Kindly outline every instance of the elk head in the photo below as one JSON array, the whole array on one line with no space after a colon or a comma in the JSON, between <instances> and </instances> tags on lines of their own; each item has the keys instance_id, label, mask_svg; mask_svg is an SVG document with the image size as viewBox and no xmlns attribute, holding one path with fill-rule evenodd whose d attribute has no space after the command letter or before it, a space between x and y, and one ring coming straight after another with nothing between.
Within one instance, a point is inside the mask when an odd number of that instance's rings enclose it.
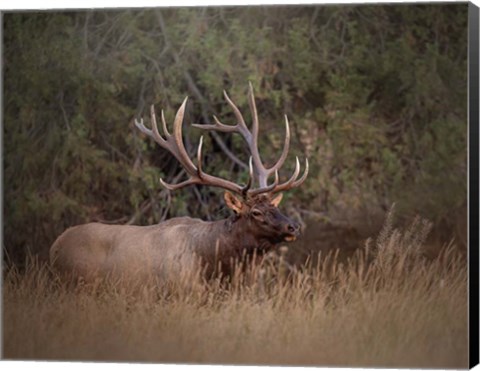
<instances>
[{"instance_id":1,"label":"elk head","mask_svg":"<svg viewBox=\"0 0 480 371\"><path fill-rule=\"evenodd\" d=\"M247 199L237 197L226 190L224 197L227 206L234 211L237 218L243 221L244 231L253 235L259 240L266 240L271 244L275 244L284 241L294 241L298 236L300 232L300 225L281 213L278 206L282 199L283 195L281 193L275 196L268 194L261 194Z\"/></svg>"},{"instance_id":2,"label":"elk head","mask_svg":"<svg viewBox=\"0 0 480 371\"><path fill-rule=\"evenodd\" d=\"M237 121L236 125L227 125L220 122L218 118L214 116L215 124L203 125L194 124L193 126L202 129L230 133L237 133L241 135L247 144L251 155L249 161L249 178L247 184L242 186L228 180L207 174L202 169L202 151L203 137L201 137L197 152L197 166L189 157L182 140L182 126L187 98L183 102L176 114L174 121L172 135L168 131L163 112L161 118L164 137L159 133L154 109L151 105L151 119L152 129L146 128L143 123L143 119L139 122L135 120L135 124L142 132L151 137L162 147L171 152L183 167L190 177L186 180L177 184L169 184L160 179L161 185L170 190L176 190L192 184L208 185L225 189L225 201L228 207L235 212L237 220L242 220L248 231L258 238L266 240L272 243L278 243L282 241L293 241L299 234L299 225L281 213L278 206L282 198L282 192L300 186L307 177L309 168L307 159L304 173L300 179L300 164L297 156L295 169L291 177L283 183L279 183L279 170L284 163L288 154L290 139L290 132L288 119L285 115L285 128L286 132L284 145L282 153L278 160L272 167L268 168L262 163L258 148L258 136L259 126L258 117L252 85L249 84L248 100L252 118L252 131L249 130L240 111L224 90L224 97L232 109ZM273 175L275 180L269 185L268 179ZM253 187L254 182L258 182L258 188Z\"/></svg>"}]
</instances>

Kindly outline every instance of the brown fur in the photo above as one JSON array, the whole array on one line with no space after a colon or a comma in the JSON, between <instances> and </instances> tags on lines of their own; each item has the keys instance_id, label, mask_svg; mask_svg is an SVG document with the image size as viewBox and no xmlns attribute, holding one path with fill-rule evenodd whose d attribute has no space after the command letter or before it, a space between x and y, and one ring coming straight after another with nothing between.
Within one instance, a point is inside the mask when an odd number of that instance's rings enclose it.
<instances>
[{"instance_id":1,"label":"brown fur","mask_svg":"<svg viewBox=\"0 0 480 371\"><path fill-rule=\"evenodd\" d=\"M50 249L50 261L59 272L83 277L89 281L97 276L120 275L124 276L143 275L152 275L163 280L177 280L179 275L196 271L200 260L208 276L215 272L220 263L224 273L228 273L232 263L244 254L251 256L256 252L261 255L289 237L298 235L298 225L280 213L276 206L279 202L278 196L272 200L265 196L245 201L228 194L227 206L233 207L229 200L241 208L236 211L236 215L224 220L213 222L208 222L188 217L174 218L152 226L127 226L92 223L72 227L59 236Z\"/></svg>"}]
</instances>

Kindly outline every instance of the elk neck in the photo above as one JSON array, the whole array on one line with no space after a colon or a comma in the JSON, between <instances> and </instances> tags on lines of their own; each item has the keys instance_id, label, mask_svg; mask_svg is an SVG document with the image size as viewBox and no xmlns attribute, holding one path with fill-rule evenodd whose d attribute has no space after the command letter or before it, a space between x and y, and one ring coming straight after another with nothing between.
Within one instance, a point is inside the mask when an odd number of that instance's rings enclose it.
<instances>
[{"instance_id":1,"label":"elk neck","mask_svg":"<svg viewBox=\"0 0 480 371\"><path fill-rule=\"evenodd\" d=\"M221 264L223 273L228 275L232 267L232 263L236 262L243 261L244 257L250 257L255 256L258 260L267 252L276 246L265 238L259 238L254 235L251 230L248 218L235 215L223 220L210 223L208 238L202 239L195 246L195 250L200 257L207 268L206 272L207 276L211 276L217 269L220 262Z\"/></svg>"}]
</instances>

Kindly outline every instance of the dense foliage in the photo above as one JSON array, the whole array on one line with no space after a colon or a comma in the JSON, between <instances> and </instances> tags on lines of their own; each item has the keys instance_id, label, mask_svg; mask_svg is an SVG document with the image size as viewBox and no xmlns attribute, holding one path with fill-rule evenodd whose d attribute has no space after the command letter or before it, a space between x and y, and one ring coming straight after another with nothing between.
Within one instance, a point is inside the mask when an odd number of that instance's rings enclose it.
<instances>
[{"instance_id":1,"label":"dense foliage","mask_svg":"<svg viewBox=\"0 0 480 371\"><path fill-rule=\"evenodd\" d=\"M211 123L213 113L229 123L234 119L221 93L225 88L248 119L247 88L249 80L254 85L261 122L260 147L265 162L274 161L282 149L284 112L290 117L293 135L291 153L281 176L288 177L296 156L310 158L311 173L304 187L288 194L286 203L305 216L317 212L333 220L344 219L353 225L376 224L394 201L404 218L420 213L451 234L466 213L467 109L467 4L429 4L421 5L225 7L5 14L4 19L4 243L9 256L16 261L26 250L45 252L58 234L71 225L94 220L146 224L185 214L216 220L224 214L219 190L196 186L171 195L159 187L159 176L171 182L181 170L174 159L133 126L133 117L147 116L150 104L164 110L169 124L185 95L191 96L184 130L187 149L194 154L200 132L189 127L188 122ZM205 137L205 171L240 182L245 181L248 155L240 137L223 135Z\"/></svg>"}]
</instances>

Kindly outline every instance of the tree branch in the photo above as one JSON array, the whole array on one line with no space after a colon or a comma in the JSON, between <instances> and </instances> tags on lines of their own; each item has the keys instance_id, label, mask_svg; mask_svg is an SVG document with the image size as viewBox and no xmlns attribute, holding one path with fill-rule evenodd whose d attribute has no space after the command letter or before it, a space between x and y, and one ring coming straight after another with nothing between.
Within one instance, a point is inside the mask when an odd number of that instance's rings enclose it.
<instances>
[{"instance_id":1,"label":"tree branch","mask_svg":"<svg viewBox=\"0 0 480 371\"><path fill-rule=\"evenodd\" d=\"M156 12L159 24L163 34L166 47L173 57L176 64L182 67L182 71L185 79L190 90L196 98L200 101L202 114L203 119L207 122L209 121L209 117L208 113L209 109L207 101L195 83L193 78L189 72L183 66L182 60L171 45L167 35L164 19L160 11L158 9ZM211 132L213 138L225 154L235 163L245 170L248 170L248 166L230 151L217 133Z\"/></svg>"}]
</instances>

